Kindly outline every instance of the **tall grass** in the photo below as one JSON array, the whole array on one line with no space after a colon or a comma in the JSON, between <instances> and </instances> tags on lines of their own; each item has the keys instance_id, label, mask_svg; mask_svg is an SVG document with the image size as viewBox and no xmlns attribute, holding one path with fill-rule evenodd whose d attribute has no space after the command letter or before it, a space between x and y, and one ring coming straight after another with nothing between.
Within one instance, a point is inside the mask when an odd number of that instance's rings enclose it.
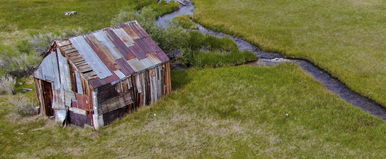
<instances>
[{"instance_id":1,"label":"tall grass","mask_svg":"<svg viewBox=\"0 0 386 159\"><path fill-rule=\"evenodd\" d=\"M215 52L208 51L204 52L195 52L194 55L193 66L200 67L216 67L231 66L241 64L243 64L249 61L253 61L257 60L257 59L256 55L250 52L244 51L233 51L228 53L220 52Z\"/></svg>"},{"instance_id":2,"label":"tall grass","mask_svg":"<svg viewBox=\"0 0 386 159\"><path fill-rule=\"evenodd\" d=\"M281 52L288 56L308 59L336 76L351 88L385 105L386 101L385 95L386 89L386 58L385 54L386 50L385 44L386 38L386 24L385 17L386 13L384 1L378 0L365 1L361 0L348 0L338 1L334 0L312 1L263 0L193 0L196 5L196 11L195 18L202 23L215 29L239 35L247 40L259 45L265 50Z\"/></svg>"},{"instance_id":3,"label":"tall grass","mask_svg":"<svg viewBox=\"0 0 386 159\"><path fill-rule=\"evenodd\" d=\"M1 76L0 79L0 95L7 94L12 94L14 93L14 89L16 84L16 79L10 76Z\"/></svg>"},{"instance_id":4,"label":"tall grass","mask_svg":"<svg viewBox=\"0 0 386 159\"><path fill-rule=\"evenodd\" d=\"M36 115L38 112L38 108L36 103L34 103L34 101L23 95L19 94L13 96L9 96L8 100L14 107L17 111L18 114L22 116L27 116Z\"/></svg>"},{"instance_id":5,"label":"tall grass","mask_svg":"<svg viewBox=\"0 0 386 159\"><path fill-rule=\"evenodd\" d=\"M386 123L348 104L335 95L326 90L298 67L291 64L283 64L273 67L262 67L244 66L209 69L191 69L172 72L174 93L159 100L156 104L129 115L98 131L69 127L65 129L58 126L54 126L53 122L35 117L18 118L11 115L16 111L12 105L0 98L0 158L7 158L324 158L383 158L386 154Z\"/></svg>"},{"instance_id":6,"label":"tall grass","mask_svg":"<svg viewBox=\"0 0 386 159\"><path fill-rule=\"evenodd\" d=\"M186 29L199 29L197 25L195 25L191 19L193 17L189 16L180 16L175 18L174 17L173 22L176 23L182 27Z\"/></svg>"}]
</instances>

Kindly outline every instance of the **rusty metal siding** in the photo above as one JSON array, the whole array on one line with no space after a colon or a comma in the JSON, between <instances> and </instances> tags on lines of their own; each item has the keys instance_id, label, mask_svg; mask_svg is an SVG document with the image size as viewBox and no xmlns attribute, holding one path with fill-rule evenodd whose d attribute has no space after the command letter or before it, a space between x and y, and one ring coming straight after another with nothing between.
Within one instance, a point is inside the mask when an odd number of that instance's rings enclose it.
<instances>
[{"instance_id":1,"label":"rusty metal siding","mask_svg":"<svg viewBox=\"0 0 386 159\"><path fill-rule=\"evenodd\" d=\"M103 114L103 120L105 125L109 124L115 120L120 118L124 116L128 112L128 108L126 107L122 107L124 108L120 108L107 113Z\"/></svg>"},{"instance_id":2,"label":"rusty metal siding","mask_svg":"<svg viewBox=\"0 0 386 159\"><path fill-rule=\"evenodd\" d=\"M77 112L73 111L69 111L69 118L70 123L71 123L77 126L84 127L85 125L86 124L91 125L91 121L90 120L86 114L78 114Z\"/></svg>"},{"instance_id":3,"label":"rusty metal siding","mask_svg":"<svg viewBox=\"0 0 386 159\"><path fill-rule=\"evenodd\" d=\"M96 88L111 82L115 83L124 79L122 74L126 77L134 73L142 72L147 69L151 69L161 64L169 61L169 59L166 55L139 24L135 20L121 25L100 30L92 33L70 38L69 40L58 41L57 44L73 64L77 67L79 71L87 77L93 87Z\"/></svg>"},{"instance_id":4,"label":"rusty metal siding","mask_svg":"<svg viewBox=\"0 0 386 159\"><path fill-rule=\"evenodd\" d=\"M119 70L114 71L114 72L120 79L124 79L127 77Z\"/></svg>"},{"instance_id":5,"label":"rusty metal siding","mask_svg":"<svg viewBox=\"0 0 386 159\"><path fill-rule=\"evenodd\" d=\"M55 52L52 52L46 56L41 63L37 69L34 73L34 77L39 79L42 80L52 82L54 86L53 88L55 89L59 89L60 87L60 80L59 76L57 59L56 54Z\"/></svg>"},{"instance_id":6,"label":"rusty metal siding","mask_svg":"<svg viewBox=\"0 0 386 159\"><path fill-rule=\"evenodd\" d=\"M136 57L135 56L135 55L131 53L130 48L126 46L112 30L107 30L109 29L105 30L105 32L108 38L115 46L120 52L126 60L128 60Z\"/></svg>"},{"instance_id":7,"label":"rusty metal siding","mask_svg":"<svg viewBox=\"0 0 386 159\"><path fill-rule=\"evenodd\" d=\"M128 35L123 28L113 28L111 29L118 37L128 48L132 46L133 46L134 42L134 40Z\"/></svg>"},{"instance_id":8,"label":"rusty metal siding","mask_svg":"<svg viewBox=\"0 0 386 159\"><path fill-rule=\"evenodd\" d=\"M88 35L84 37L86 41L95 52L96 54L107 67L111 72L111 70L115 70L118 68L115 64L115 57L111 54L106 46L102 45L93 35Z\"/></svg>"},{"instance_id":9,"label":"rusty metal siding","mask_svg":"<svg viewBox=\"0 0 386 159\"><path fill-rule=\"evenodd\" d=\"M119 59L123 57L122 55L112 42L111 42L104 31L98 31L92 34L93 35L94 35L96 39L106 47L114 58L117 59Z\"/></svg>"}]
</instances>

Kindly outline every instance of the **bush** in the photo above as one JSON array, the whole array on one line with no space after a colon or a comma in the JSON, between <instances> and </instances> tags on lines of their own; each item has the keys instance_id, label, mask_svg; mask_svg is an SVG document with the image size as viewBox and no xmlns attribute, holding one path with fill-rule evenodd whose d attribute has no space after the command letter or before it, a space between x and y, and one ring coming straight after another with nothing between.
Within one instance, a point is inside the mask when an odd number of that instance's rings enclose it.
<instances>
[{"instance_id":1,"label":"bush","mask_svg":"<svg viewBox=\"0 0 386 159\"><path fill-rule=\"evenodd\" d=\"M185 49L180 51L180 55L176 57L175 62L177 64L184 65L182 66L190 67L192 65L193 61L193 51L188 49Z\"/></svg>"},{"instance_id":2,"label":"bush","mask_svg":"<svg viewBox=\"0 0 386 159\"><path fill-rule=\"evenodd\" d=\"M189 49L196 51L200 50L219 51L223 51L227 52L236 51L238 50L237 46L232 39L226 37L222 38L209 35L205 35L199 32L195 31L188 31L189 36L188 37L188 43Z\"/></svg>"},{"instance_id":3,"label":"bush","mask_svg":"<svg viewBox=\"0 0 386 159\"><path fill-rule=\"evenodd\" d=\"M162 3L147 5L149 6L144 7L145 10L148 9L153 11L154 19L165 14L170 13L178 9L179 9L179 4L175 2L170 3L166 3L165 1L160 2Z\"/></svg>"},{"instance_id":4,"label":"bush","mask_svg":"<svg viewBox=\"0 0 386 159\"><path fill-rule=\"evenodd\" d=\"M11 75L17 77L18 77L26 75L32 71L35 65L39 64L40 57L33 53L26 53L29 51L25 51L28 49L23 49L22 48L23 52L22 54L19 50L14 49L7 47L9 48L4 47L0 49L0 59L1 71L3 75Z\"/></svg>"},{"instance_id":5,"label":"bush","mask_svg":"<svg viewBox=\"0 0 386 159\"><path fill-rule=\"evenodd\" d=\"M1 69L0 74L6 74L11 75L17 77L22 77L30 75L36 66L40 63L41 58L40 55L48 49L53 41L56 40L62 39L66 37L77 35L83 32L79 29L75 30L65 30L60 33L41 33L34 35L30 37L26 40L21 41L17 44L15 48L8 47L4 46L0 46L0 63Z\"/></svg>"},{"instance_id":6,"label":"bush","mask_svg":"<svg viewBox=\"0 0 386 159\"><path fill-rule=\"evenodd\" d=\"M38 114L38 110L34 102L30 99L22 95L14 95L9 98L9 102L15 106L19 115L25 116L29 116Z\"/></svg>"},{"instance_id":7,"label":"bush","mask_svg":"<svg viewBox=\"0 0 386 159\"><path fill-rule=\"evenodd\" d=\"M8 57L6 61L7 64L5 68L3 68L7 73L8 74L17 77L22 77L30 75L36 66L38 65L41 58L41 57L38 56L34 54L22 54L15 57Z\"/></svg>"},{"instance_id":8,"label":"bush","mask_svg":"<svg viewBox=\"0 0 386 159\"><path fill-rule=\"evenodd\" d=\"M130 21L137 20L141 25L143 27L149 32L154 29L157 28L154 23L154 20L158 17L162 15L166 14L175 10L180 6L176 3L170 3L160 2L162 3L149 5L135 12L131 12L123 10L121 10L119 14L112 19L111 24L113 25L117 25Z\"/></svg>"},{"instance_id":9,"label":"bush","mask_svg":"<svg viewBox=\"0 0 386 159\"><path fill-rule=\"evenodd\" d=\"M152 35L155 35L154 38L162 49L166 52L174 52L179 50L190 49L189 46L190 43L189 38L189 34L184 30L178 27L174 26L169 26L169 27L165 29L161 29L157 32L152 32Z\"/></svg>"},{"instance_id":10,"label":"bush","mask_svg":"<svg viewBox=\"0 0 386 159\"><path fill-rule=\"evenodd\" d=\"M16 79L10 76L3 76L1 77L0 78L0 94L13 94L14 92L15 85L16 83Z\"/></svg>"},{"instance_id":11,"label":"bush","mask_svg":"<svg viewBox=\"0 0 386 159\"><path fill-rule=\"evenodd\" d=\"M226 37L222 38L212 36L208 35L207 35L205 40L204 43L206 45L204 45L208 50L212 50L229 51L234 51L238 50L237 46L233 41L232 39Z\"/></svg>"},{"instance_id":12,"label":"bush","mask_svg":"<svg viewBox=\"0 0 386 159\"><path fill-rule=\"evenodd\" d=\"M28 39L28 43L30 44L30 49L32 49L32 51L38 53L36 54L40 55L49 49L50 46L54 40L58 40L68 37L81 34L83 31L80 29L74 29L72 30L65 30L60 33L54 33L50 32L46 33L41 33L34 35ZM26 50L24 47L23 50Z\"/></svg>"},{"instance_id":13,"label":"bush","mask_svg":"<svg viewBox=\"0 0 386 159\"><path fill-rule=\"evenodd\" d=\"M180 18L181 23L174 23L165 28L159 28L153 21L162 13L168 12L168 9L163 9L160 11L159 5L151 5L144 8L140 11L134 12L130 12L122 11L111 21L112 25L116 25L133 20L137 20L141 25L152 37L158 44L168 55L169 57L174 58L174 53L179 52L180 56L176 57L175 62L187 66L210 67L216 67L240 64L249 61L256 60L256 56L252 53L248 52L240 52L232 39L228 38L221 38L209 35L205 35L196 31L189 31L185 30L183 25L190 23L193 24L187 16L181 17ZM193 52L199 52L196 54Z\"/></svg>"},{"instance_id":14,"label":"bush","mask_svg":"<svg viewBox=\"0 0 386 159\"><path fill-rule=\"evenodd\" d=\"M199 32L195 31L190 31L189 34L189 40L188 45L189 43L189 49L196 51L200 50L205 45L205 41L207 37L207 36Z\"/></svg>"},{"instance_id":15,"label":"bush","mask_svg":"<svg viewBox=\"0 0 386 159\"><path fill-rule=\"evenodd\" d=\"M214 51L214 52L210 51L207 51L203 52L198 52L194 53L193 58L193 63L192 61L193 66L200 67L216 67L229 66L241 64L245 63L249 61L253 61L257 60L257 58L255 54L251 52L245 51L235 51L227 53Z\"/></svg>"},{"instance_id":16,"label":"bush","mask_svg":"<svg viewBox=\"0 0 386 159\"><path fill-rule=\"evenodd\" d=\"M153 9L160 5L159 4L155 5L151 5L142 9L140 12L133 12L121 11L117 16L112 19L111 24L114 25L118 25L124 23L128 21L137 20L141 25L152 37L166 53L174 52L187 47L188 43L188 38L189 36L187 32L181 28L172 25L167 28L161 28L156 25L154 21L161 13L173 11L169 9L174 7L168 7L162 11L156 11ZM162 2L161 4L161 5L165 2ZM171 4L167 4L167 6Z\"/></svg>"}]
</instances>

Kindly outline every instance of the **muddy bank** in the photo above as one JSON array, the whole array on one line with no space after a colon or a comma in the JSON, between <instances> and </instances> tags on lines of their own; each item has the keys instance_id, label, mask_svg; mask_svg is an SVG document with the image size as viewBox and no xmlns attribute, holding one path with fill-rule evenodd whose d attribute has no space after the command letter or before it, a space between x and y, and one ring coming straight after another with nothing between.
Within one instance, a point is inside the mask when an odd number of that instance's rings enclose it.
<instances>
[{"instance_id":1,"label":"muddy bank","mask_svg":"<svg viewBox=\"0 0 386 159\"><path fill-rule=\"evenodd\" d=\"M207 34L219 37L227 37L233 40L237 45L240 50L249 51L255 53L259 60L248 64L253 65L261 65L270 66L278 64L285 62L290 62L298 65L307 73L313 77L313 79L319 82L326 88L339 96L344 100L349 103L369 113L386 121L386 108L372 100L350 89L343 83L323 69L317 66L311 62L307 60L301 59L289 59L278 53L265 52L256 46L240 38L236 37L220 32L218 32L208 29L201 25L196 23L199 28L198 31L204 34ZM194 6L189 0L185 0L185 5L180 5L180 9L170 14L161 17L156 20L156 24L162 27L167 27L168 25L174 17L185 15L194 15Z\"/></svg>"}]
</instances>

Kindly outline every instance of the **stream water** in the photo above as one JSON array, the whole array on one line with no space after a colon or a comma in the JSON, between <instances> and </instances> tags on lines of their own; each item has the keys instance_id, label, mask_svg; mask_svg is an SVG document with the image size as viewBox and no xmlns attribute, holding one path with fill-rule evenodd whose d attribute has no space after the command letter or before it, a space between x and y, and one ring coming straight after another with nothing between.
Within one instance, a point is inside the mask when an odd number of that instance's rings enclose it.
<instances>
[{"instance_id":1,"label":"stream water","mask_svg":"<svg viewBox=\"0 0 386 159\"><path fill-rule=\"evenodd\" d=\"M237 45L240 50L249 51L255 53L259 60L248 64L255 65L263 65L267 66L274 65L285 62L290 62L299 65L304 71L312 76L314 80L318 81L326 88L339 96L344 100L349 103L369 113L386 121L386 109L379 104L372 100L355 92L349 88L343 83L339 80L321 68L317 66L311 62L303 59L292 59L286 58L281 54L277 53L265 52L256 46L240 38L236 37L220 32L218 32L208 29L201 25L196 23L199 28L198 31L204 34L212 35L218 37L227 37L233 40ZM194 15L194 6L189 0L185 0L180 6L179 10L165 15L158 18L155 23L159 26L164 28L168 26L172 19L178 16L187 15ZM167 0L168 2L171 0Z\"/></svg>"}]
</instances>

